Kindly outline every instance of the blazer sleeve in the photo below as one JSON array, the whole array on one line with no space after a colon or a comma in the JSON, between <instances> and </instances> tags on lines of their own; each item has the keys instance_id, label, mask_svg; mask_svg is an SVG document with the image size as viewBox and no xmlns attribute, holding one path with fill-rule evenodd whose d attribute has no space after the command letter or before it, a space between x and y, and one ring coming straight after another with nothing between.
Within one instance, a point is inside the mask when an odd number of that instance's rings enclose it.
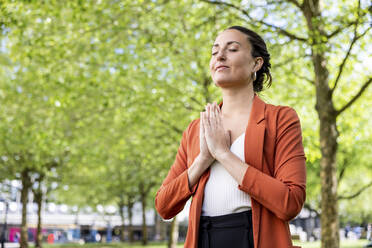
<instances>
[{"instance_id":1,"label":"blazer sleeve","mask_svg":"<svg viewBox=\"0 0 372 248\"><path fill-rule=\"evenodd\" d=\"M279 218L286 221L293 219L301 210L306 198L306 169L305 162L306 160L303 148L300 122L296 112L292 108L286 107L282 107L279 111L277 118L277 125L275 142L274 169L274 175L272 176L266 174L251 166L247 167L242 183L239 188L247 193L254 199L275 214Z\"/></svg>"},{"instance_id":2,"label":"blazer sleeve","mask_svg":"<svg viewBox=\"0 0 372 248\"><path fill-rule=\"evenodd\" d=\"M167 176L164 180L160 188L157 192L155 199L155 206L158 212L162 218L167 219L173 218L176 215L183 209L185 204L190 197L195 193L198 183L194 185L192 189L190 190L189 186L187 166L187 149L188 135L191 124L183 133L182 139L174 162L169 171Z\"/></svg>"}]
</instances>

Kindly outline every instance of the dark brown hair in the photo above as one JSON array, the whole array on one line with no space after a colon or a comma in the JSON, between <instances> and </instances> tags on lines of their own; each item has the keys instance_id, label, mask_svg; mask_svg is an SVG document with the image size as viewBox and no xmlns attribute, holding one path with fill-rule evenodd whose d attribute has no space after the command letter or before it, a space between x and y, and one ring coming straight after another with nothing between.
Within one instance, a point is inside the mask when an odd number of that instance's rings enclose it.
<instances>
[{"instance_id":1,"label":"dark brown hair","mask_svg":"<svg viewBox=\"0 0 372 248\"><path fill-rule=\"evenodd\" d=\"M252 57L262 57L264 62L261 68L256 73L256 78L253 83L253 87L255 92L259 92L263 90L263 84L265 83L267 88L271 86L272 81L272 77L270 73L271 64L270 63L270 55L267 50L266 44L262 38L255 32L251 30L241 26L232 26L226 29L234 29L239 31L247 35L248 40L252 48L251 53ZM264 78L266 74L266 79Z\"/></svg>"}]
</instances>

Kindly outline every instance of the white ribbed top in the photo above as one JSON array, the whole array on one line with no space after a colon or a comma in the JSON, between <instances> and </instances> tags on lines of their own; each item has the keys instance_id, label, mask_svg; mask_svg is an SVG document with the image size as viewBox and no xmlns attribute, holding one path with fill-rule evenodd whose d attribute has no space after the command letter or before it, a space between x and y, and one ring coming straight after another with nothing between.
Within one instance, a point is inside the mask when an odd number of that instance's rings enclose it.
<instances>
[{"instance_id":1,"label":"white ribbed top","mask_svg":"<svg viewBox=\"0 0 372 248\"><path fill-rule=\"evenodd\" d=\"M223 166L223 165L216 160L210 167L210 176L206 184L204 191L204 197L201 216L216 216L242 212L251 209L251 200L248 194L238 188L238 183L228 172ZM245 161L244 156L244 147L245 133L242 133L233 143L230 148L231 151L243 161Z\"/></svg>"}]
</instances>

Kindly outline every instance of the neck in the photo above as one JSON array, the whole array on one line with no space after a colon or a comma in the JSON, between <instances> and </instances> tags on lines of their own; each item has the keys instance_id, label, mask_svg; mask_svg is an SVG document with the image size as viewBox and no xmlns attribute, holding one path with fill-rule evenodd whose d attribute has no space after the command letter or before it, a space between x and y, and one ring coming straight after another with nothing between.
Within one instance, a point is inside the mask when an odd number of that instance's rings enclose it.
<instances>
[{"instance_id":1,"label":"neck","mask_svg":"<svg viewBox=\"0 0 372 248\"><path fill-rule=\"evenodd\" d=\"M249 83L242 86L233 87L229 88L222 88L223 103L222 110L222 114L225 116L232 116L249 113L251 108L254 96L253 84Z\"/></svg>"}]
</instances>

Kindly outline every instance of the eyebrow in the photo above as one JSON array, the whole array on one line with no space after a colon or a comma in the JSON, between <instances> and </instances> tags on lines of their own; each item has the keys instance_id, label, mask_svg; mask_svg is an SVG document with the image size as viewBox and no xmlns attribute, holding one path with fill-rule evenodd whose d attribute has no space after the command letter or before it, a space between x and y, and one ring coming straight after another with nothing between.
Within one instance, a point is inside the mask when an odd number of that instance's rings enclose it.
<instances>
[{"instance_id":1,"label":"eyebrow","mask_svg":"<svg viewBox=\"0 0 372 248\"><path fill-rule=\"evenodd\" d=\"M229 45L233 43L236 43L240 45L242 44L236 41L229 41L228 43L227 41L227 45ZM219 47L219 44L213 44L212 48L213 47Z\"/></svg>"}]
</instances>

